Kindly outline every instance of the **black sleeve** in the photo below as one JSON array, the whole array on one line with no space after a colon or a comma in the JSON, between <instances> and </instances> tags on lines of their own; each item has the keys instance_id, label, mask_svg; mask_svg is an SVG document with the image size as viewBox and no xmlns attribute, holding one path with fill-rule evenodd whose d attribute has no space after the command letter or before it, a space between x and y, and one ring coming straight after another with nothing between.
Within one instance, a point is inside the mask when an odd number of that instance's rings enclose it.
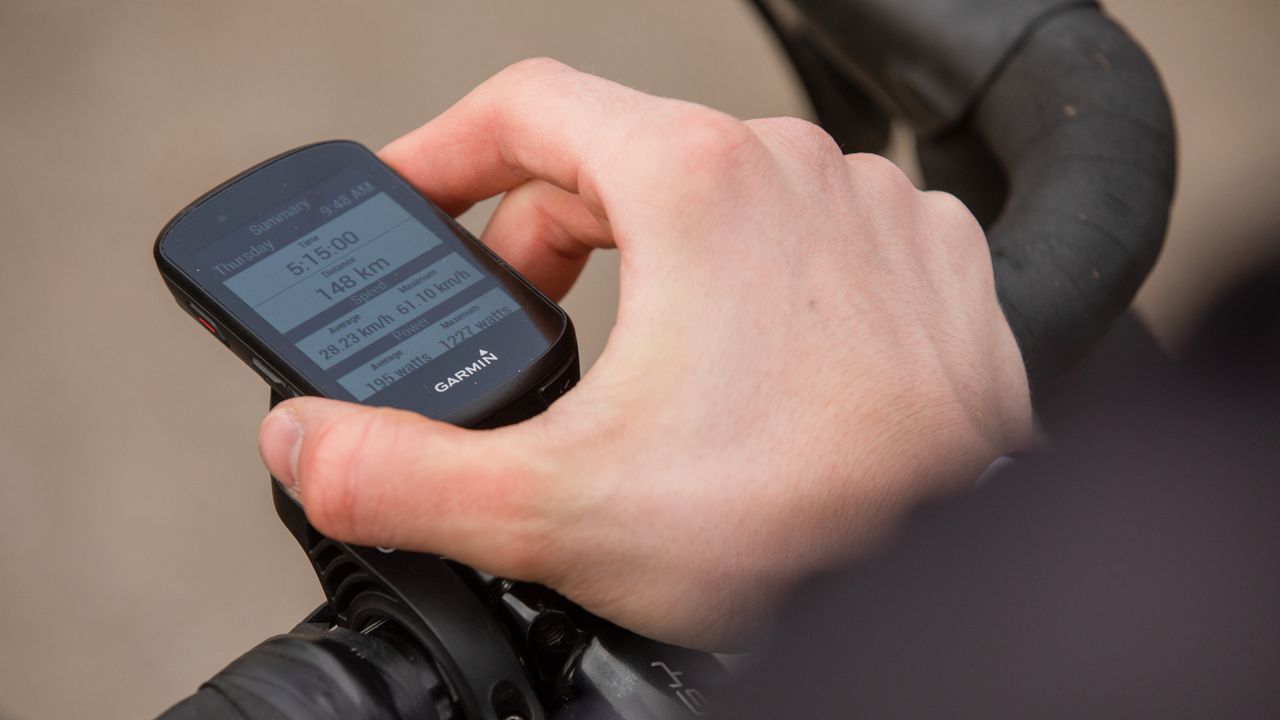
<instances>
[{"instance_id":1,"label":"black sleeve","mask_svg":"<svg viewBox=\"0 0 1280 720\"><path fill-rule=\"evenodd\" d=\"M795 595L768 660L746 680L734 718L1280 718L1280 269L1269 276L1241 289L1206 320L1178 373L1142 384L1099 382L1080 402L1076 425L1056 454L1025 460L971 496L921 509L887 550L868 562L817 578Z\"/></svg>"}]
</instances>

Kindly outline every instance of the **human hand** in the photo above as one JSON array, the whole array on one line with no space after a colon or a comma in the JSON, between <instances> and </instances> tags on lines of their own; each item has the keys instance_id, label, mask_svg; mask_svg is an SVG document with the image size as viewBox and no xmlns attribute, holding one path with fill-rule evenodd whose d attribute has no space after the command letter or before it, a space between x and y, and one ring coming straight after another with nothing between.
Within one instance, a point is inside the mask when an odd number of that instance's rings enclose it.
<instances>
[{"instance_id":1,"label":"human hand","mask_svg":"<svg viewBox=\"0 0 1280 720\"><path fill-rule=\"evenodd\" d=\"M929 495L965 487L992 459L1026 441L1030 427L1029 394L1021 358L996 299L985 235L961 203L949 195L918 192L895 166L875 156L843 156L831 138L810 123L784 118L743 122L698 105L649 96L543 59L505 69L436 119L384 148L383 158L450 213L506 191L482 239L550 295L563 296L595 248L617 247L622 279L617 323L603 354L578 385L541 417L489 432L462 429L403 412L306 397L283 402L263 422L260 451L273 474L298 494L314 527L336 540L443 554L498 575L544 583L605 618L657 639L703 647L721 647L795 578L827 563L867 551L912 504Z\"/></svg>"}]
</instances>

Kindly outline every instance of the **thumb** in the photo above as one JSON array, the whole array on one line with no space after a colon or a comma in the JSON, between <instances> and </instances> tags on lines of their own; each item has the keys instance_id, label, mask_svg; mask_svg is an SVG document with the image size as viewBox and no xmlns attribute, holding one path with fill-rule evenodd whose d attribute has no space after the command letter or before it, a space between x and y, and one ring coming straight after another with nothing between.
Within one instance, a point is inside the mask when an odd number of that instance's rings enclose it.
<instances>
[{"instance_id":1,"label":"thumb","mask_svg":"<svg viewBox=\"0 0 1280 720\"><path fill-rule=\"evenodd\" d=\"M493 431L466 430L405 411L370 407L319 398L298 398L280 404L265 418L260 429L260 454L271 473L300 500L313 527L335 540L368 546L385 546L446 555L496 574L521 579L538 579L541 558L552 557L548 548L553 522L543 508L554 507L547 494L552 474L535 451L533 422Z\"/></svg>"}]
</instances>

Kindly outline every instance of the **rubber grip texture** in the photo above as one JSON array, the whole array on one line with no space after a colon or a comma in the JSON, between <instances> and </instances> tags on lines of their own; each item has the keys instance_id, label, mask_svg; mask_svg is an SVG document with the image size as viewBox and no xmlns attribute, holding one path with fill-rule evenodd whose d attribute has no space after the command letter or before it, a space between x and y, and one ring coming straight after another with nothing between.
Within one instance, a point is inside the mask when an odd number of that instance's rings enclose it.
<instances>
[{"instance_id":1,"label":"rubber grip texture","mask_svg":"<svg viewBox=\"0 0 1280 720\"><path fill-rule=\"evenodd\" d=\"M1002 211L988 233L1001 303L1018 340L1034 384L1049 380L1078 359L1129 305L1154 263L1164 240L1176 179L1176 141L1172 115L1161 80L1144 52L1124 30L1097 9L1083 8L1060 13L1033 31L996 76L975 109L971 124L1006 172L1009 192Z\"/></svg>"}]
</instances>

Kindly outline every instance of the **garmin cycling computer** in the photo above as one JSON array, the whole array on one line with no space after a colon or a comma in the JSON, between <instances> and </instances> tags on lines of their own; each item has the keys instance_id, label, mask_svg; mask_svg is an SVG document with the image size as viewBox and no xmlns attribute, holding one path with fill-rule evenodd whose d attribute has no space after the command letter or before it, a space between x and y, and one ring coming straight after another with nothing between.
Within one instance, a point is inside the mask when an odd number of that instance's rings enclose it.
<instances>
[{"instance_id":1,"label":"garmin cycling computer","mask_svg":"<svg viewBox=\"0 0 1280 720\"><path fill-rule=\"evenodd\" d=\"M571 323L563 311L364 147L350 142L327 142L295 149L239 174L181 211L161 232L155 247L156 264L179 305L272 385L272 401L303 394L404 409L465 427L496 427L537 415L578 380L577 346ZM312 616L318 628L354 630L356 639L376 630L426 664L402 665L414 680L404 687L469 718L545 720L539 700L498 613L476 591L486 576L435 556L347 544L324 536L311 526L298 499L273 480L272 493L278 515L306 553L325 593L326 604ZM366 656L363 647L323 657L313 651L269 656L264 676L242 666L230 674L259 698L283 698L281 707L299 713L295 692L272 678L306 678L305 682L347 682L351 704L376 715L384 705L367 703L344 673L382 683L376 664L394 656L381 650ZM324 634L323 646L334 649L334 635Z\"/></svg>"},{"instance_id":2,"label":"garmin cycling computer","mask_svg":"<svg viewBox=\"0 0 1280 720\"><path fill-rule=\"evenodd\" d=\"M405 409L462 426L496 426L533 416L577 381L577 344L568 315L360 144L337 140L303 147L264 162L214 189L178 214L161 232L154 250L159 269L178 303L285 397L303 394Z\"/></svg>"}]
</instances>

